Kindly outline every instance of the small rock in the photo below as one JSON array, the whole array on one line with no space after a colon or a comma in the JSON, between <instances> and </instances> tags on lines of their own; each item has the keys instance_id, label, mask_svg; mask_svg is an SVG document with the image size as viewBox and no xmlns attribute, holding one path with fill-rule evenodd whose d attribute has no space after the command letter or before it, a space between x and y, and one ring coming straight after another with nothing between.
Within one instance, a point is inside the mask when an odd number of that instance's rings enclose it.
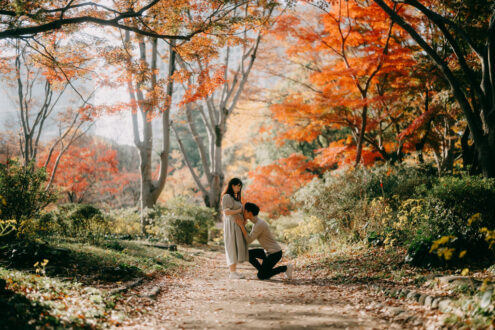
<instances>
[{"instance_id":1,"label":"small rock","mask_svg":"<svg viewBox=\"0 0 495 330\"><path fill-rule=\"evenodd\" d=\"M402 313L404 313L404 310L398 307L392 307L387 310L393 315L391 316L397 316Z\"/></svg>"},{"instance_id":2,"label":"small rock","mask_svg":"<svg viewBox=\"0 0 495 330\"><path fill-rule=\"evenodd\" d=\"M417 301L419 298L420 294L414 291L410 291L407 295L406 297L408 300L412 300Z\"/></svg>"},{"instance_id":3,"label":"small rock","mask_svg":"<svg viewBox=\"0 0 495 330\"><path fill-rule=\"evenodd\" d=\"M448 284L454 281L464 280L468 280L471 279L467 276L449 275L448 276L444 276L440 277L437 278L440 284Z\"/></svg>"},{"instance_id":4,"label":"small rock","mask_svg":"<svg viewBox=\"0 0 495 330\"><path fill-rule=\"evenodd\" d=\"M433 309L437 309L438 307L439 301L440 303L441 298L436 298L434 299L433 299L431 307Z\"/></svg>"},{"instance_id":5,"label":"small rock","mask_svg":"<svg viewBox=\"0 0 495 330\"><path fill-rule=\"evenodd\" d=\"M421 294L418 301L419 304L424 305L425 303L425 301L428 296L425 294Z\"/></svg>"},{"instance_id":6,"label":"small rock","mask_svg":"<svg viewBox=\"0 0 495 330\"><path fill-rule=\"evenodd\" d=\"M480 307L484 309L488 307L490 305L492 296L493 294L493 290L488 290L486 291L485 291L481 299L480 303Z\"/></svg>"},{"instance_id":7,"label":"small rock","mask_svg":"<svg viewBox=\"0 0 495 330\"><path fill-rule=\"evenodd\" d=\"M423 320L421 318L414 316L416 317L413 317L411 321L414 326L422 326L423 324Z\"/></svg>"},{"instance_id":8,"label":"small rock","mask_svg":"<svg viewBox=\"0 0 495 330\"><path fill-rule=\"evenodd\" d=\"M397 315L394 319L396 321L401 321L401 323L406 323L410 321L413 317L413 315L407 312L403 311Z\"/></svg>"},{"instance_id":9,"label":"small rock","mask_svg":"<svg viewBox=\"0 0 495 330\"><path fill-rule=\"evenodd\" d=\"M432 305L432 303L434 299L433 297L428 295L425 299L424 304L425 305L429 307L433 306Z\"/></svg>"},{"instance_id":10,"label":"small rock","mask_svg":"<svg viewBox=\"0 0 495 330\"><path fill-rule=\"evenodd\" d=\"M443 313L450 311L451 307L450 306L450 299L443 299L445 300L441 300L438 304L438 308L441 312L445 312Z\"/></svg>"},{"instance_id":11,"label":"small rock","mask_svg":"<svg viewBox=\"0 0 495 330\"><path fill-rule=\"evenodd\" d=\"M109 291L110 294L113 295L119 294L124 292L127 291L127 287L123 286L115 288L114 288Z\"/></svg>"},{"instance_id":12,"label":"small rock","mask_svg":"<svg viewBox=\"0 0 495 330\"><path fill-rule=\"evenodd\" d=\"M161 287L157 286L154 286L148 293L140 295L143 297L149 298L152 299L156 299L161 290Z\"/></svg>"}]
</instances>

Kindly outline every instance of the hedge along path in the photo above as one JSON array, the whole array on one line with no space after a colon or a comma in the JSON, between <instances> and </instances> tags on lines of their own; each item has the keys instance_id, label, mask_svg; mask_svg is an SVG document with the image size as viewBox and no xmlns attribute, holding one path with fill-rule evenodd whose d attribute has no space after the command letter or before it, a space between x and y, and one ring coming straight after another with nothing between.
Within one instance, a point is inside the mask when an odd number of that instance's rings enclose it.
<instances>
[{"instance_id":1,"label":"hedge along path","mask_svg":"<svg viewBox=\"0 0 495 330\"><path fill-rule=\"evenodd\" d=\"M277 275L270 280L262 281L256 279L255 270L248 262L238 266L238 271L246 276L246 280L229 280L223 250L200 250L195 253L195 265L187 268L178 276L159 279L155 284L162 289L150 312L123 323L123 329L213 329L217 328L228 329L331 329L335 328L344 329L402 329L414 326L403 323L388 321L365 307L374 302L372 297L367 296L366 291L358 287L327 285L312 279L310 273L295 270L293 281L286 280L284 274Z\"/></svg>"}]
</instances>

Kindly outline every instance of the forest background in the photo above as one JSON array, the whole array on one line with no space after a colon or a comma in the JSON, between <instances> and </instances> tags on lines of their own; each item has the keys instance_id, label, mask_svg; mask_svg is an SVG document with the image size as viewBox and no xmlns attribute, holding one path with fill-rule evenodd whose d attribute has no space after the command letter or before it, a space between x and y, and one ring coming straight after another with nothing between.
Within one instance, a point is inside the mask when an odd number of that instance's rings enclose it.
<instances>
[{"instance_id":1,"label":"forest background","mask_svg":"<svg viewBox=\"0 0 495 330\"><path fill-rule=\"evenodd\" d=\"M491 323L493 314L492 291L487 290L493 271L495 237L495 13L494 1L355 1L333 0L284 2L258 1L107 1L0 1L0 67L2 95L0 146L0 224L2 272L8 290L19 292L26 274L11 275L12 268L56 277L67 271L64 255L72 255L81 278L101 267L86 258L100 258L107 268L99 274L108 281L118 281L145 273L160 274L181 254L155 255L156 246L144 252L143 245L155 244L222 244L219 205L223 187L232 176L244 181L243 200L257 203L291 256L318 256L321 265L357 247L362 252L395 253L397 270L407 263L416 275L412 281L423 285L424 270L453 272L476 277L485 285L470 292L468 299L480 303L489 291L491 299L450 322L473 322L481 327ZM90 315L77 319L69 315L48 321L69 324L93 319ZM112 134L124 136L127 144L111 138ZM118 257L119 271L111 267ZM109 258L108 249L119 255Z\"/></svg>"}]
</instances>

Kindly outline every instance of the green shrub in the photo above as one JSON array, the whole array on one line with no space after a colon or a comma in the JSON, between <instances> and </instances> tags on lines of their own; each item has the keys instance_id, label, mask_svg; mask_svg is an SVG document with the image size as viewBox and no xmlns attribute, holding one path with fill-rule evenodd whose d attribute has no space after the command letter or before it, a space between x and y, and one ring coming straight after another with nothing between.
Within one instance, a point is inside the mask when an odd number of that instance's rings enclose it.
<instances>
[{"instance_id":1,"label":"green shrub","mask_svg":"<svg viewBox=\"0 0 495 330\"><path fill-rule=\"evenodd\" d=\"M105 213L105 218L107 218L109 223L109 229L110 233L116 235L120 236L133 237L142 235L140 217L140 211L136 208L126 208L122 209L117 209L111 210Z\"/></svg>"},{"instance_id":2,"label":"green shrub","mask_svg":"<svg viewBox=\"0 0 495 330\"><path fill-rule=\"evenodd\" d=\"M368 232L382 232L382 215L384 208L388 208L392 211L396 210L401 201L417 195L416 186L429 187L435 182L434 171L428 167L396 166L384 165L370 170L360 169L338 174L329 171L324 174L322 178L315 179L296 193L294 199L305 214L316 216L325 222L325 231L345 235L350 239L362 239L369 236ZM380 199L380 203L375 202Z\"/></svg>"},{"instance_id":3,"label":"green shrub","mask_svg":"<svg viewBox=\"0 0 495 330\"><path fill-rule=\"evenodd\" d=\"M23 220L20 225L19 232L24 235L28 237L33 237L37 236L42 237L60 233L60 227L55 216L53 212L43 212L37 217L30 219Z\"/></svg>"},{"instance_id":4,"label":"green shrub","mask_svg":"<svg viewBox=\"0 0 495 330\"><path fill-rule=\"evenodd\" d=\"M420 199L411 199L402 201L394 216L387 218L386 227L390 229L388 233L389 238L395 239L399 245L407 246L409 251L407 260L416 265L428 266L441 265L460 265L475 262L488 262L494 256L484 233L495 229L495 180L474 176L452 177L441 177L428 191L422 187L424 198Z\"/></svg>"},{"instance_id":5,"label":"green shrub","mask_svg":"<svg viewBox=\"0 0 495 330\"><path fill-rule=\"evenodd\" d=\"M299 218L299 222L294 226L290 225L283 230L284 241L287 242L289 255L298 255L307 252L317 250L325 246L325 244L328 240L325 234L324 223L322 220L314 216L311 216L306 218Z\"/></svg>"},{"instance_id":6,"label":"green shrub","mask_svg":"<svg viewBox=\"0 0 495 330\"><path fill-rule=\"evenodd\" d=\"M5 164L0 164L0 219L9 220L16 220L17 227L20 225L21 221L35 218L45 206L56 200L55 194L50 190L45 190L46 180L46 174L44 169L35 168L34 165L23 166L14 160L10 160Z\"/></svg>"},{"instance_id":7,"label":"green shrub","mask_svg":"<svg viewBox=\"0 0 495 330\"><path fill-rule=\"evenodd\" d=\"M322 219L325 223L325 230L342 233L347 233L356 229L359 225L356 221L361 222L363 217L362 213L363 209L362 204L367 202L365 199L366 193L363 186L363 172L358 171L333 176L331 172L326 172L322 179L315 179L296 193L294 197L295 201L300 207L302 213Z\"/></svg>"},{"instance_id":8,"label":"green shrub","mask_svg":"<svg viewBox=\"0 0 495 330\"><path fill-rule=\"evenodd\" d=\"M209 230L208 240L216 244L223 245L224 243L224 234L223 227L217 226L211 226Z\"/></svg>"},{"instance_id":9,"label":"green shrub","mask_svg":"<svg viewBox=\"0 0 495 330\"><path fill-rule=\"evenodd\" d=\"M475 262L489 262L493 261L494 254L484 232L495 229L495 180L476 176L451 177L442 177L428 192L427 196L430 200L430 217L420 225L419 229L428 234L423 241L417 238L417 244L430 243L429 254L435 254L449 264L463 264ZM422 264L412 253L411 262L417 264ZM415 245L411 243L410 250L415 249Z\"/></svg>"},{"instance_id":10,"label":"green shrub","mask_svg":"<svg viewBox=\"0 0 495 330\"><path fill-rule=\"evenodd\" d=\"M173 242L183 244L192 244L194 239L196 229L194 219L185 217L179 218L171 217L166 219L167 226L166 230L168 239Z\"/></svg>"},{"instance_id":11,"label":"green shrub","mask_svg":"<svg viewBox=\"0 0 495 330\"><path fill-rule=\"evenodd\" d=\"M495 179L490 179L479 176L470 176L454 177L450 176L440 178L438 182L428 192L427 196L431 199L435 199L441 201L445 207L452 210L456 216L465 220L469 219L473 215L479 212L482 216L482 221L487 225L495 225Z\"/></svg>"},{"instance_id":12,"label":"green shrub","mask_svg":"<svg viewBox=\"0 0 495 330\"><path fill-rule=\"evenodd\" d=\"M367 198L371 199L381 197L389 200L393 199L398 200L403 200L418 196L417 187L421 186L425 188L429 188L436 182L437 178L436 171L434 167L428 165L418 166L401 165L393 166L387 164L372 169L362 176L362 182Z\"/></svg>"},{"instance_id":13,"label":"green shrub","mask_svg":"<svg viewBox=\"0 0 495 330\"><path fill-rule=\"evenodd\" d=\"M75 237L95 239L101 239L108 231L108 222L99 209L91 205L81 204L66 204L58 207L58 209L54 212L54 216L57 222L61 234L68 237Z\"/></svg>"},{"instance_id":14,"label":"green shrub","mask_svg":"<svg viewBox=\"0 0 495 330\"><path fill-rule=\"evenodd\" d=\"M184 198L176 198L167 202L166 206L158 206L149 212L150 221L152 224L149 229L149 232L167 239L175 243L192 244L192 243L205 244L208 242L208 237L209 229L215 225L215 211L209 208L203 206L199 206L190 202Z\"/></svg>"},{"instance_id":15,"label":"green shrub","mask_svg":"<svg viewBox=\"0 0 495 330\"><path fill-rule=\"evenodd\" d=\"M302 214L300 219L308 219L312 216L322 220L322 233L317 239L325 241L336 238L348 240L367 240L369 244L407 247L409 251L408 260L414 264L427 266L450 265L487 261L494 256L492 248L495 244L495 180L474 176L448 176L437 178L435 169L429 166L417 167L403 165L394 167L385 165L368 170L362 169L342 173L332 172L325 173L322 178L315 179L296 193L294 199L299 206ZM292 238L292 242L299 245L296 249L302 251L311 247L309 243L314 238L314 234L302 234Z\"/></svg>"}]
</instances>

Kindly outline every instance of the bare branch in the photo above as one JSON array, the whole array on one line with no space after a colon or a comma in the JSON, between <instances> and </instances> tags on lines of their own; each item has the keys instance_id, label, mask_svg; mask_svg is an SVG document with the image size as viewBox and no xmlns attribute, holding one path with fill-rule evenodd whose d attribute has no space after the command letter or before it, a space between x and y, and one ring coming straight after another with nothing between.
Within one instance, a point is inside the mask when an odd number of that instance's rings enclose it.
<instances>
[{"instance_id":1,"label":"bare branch","mask_svg":"<svg viewBox=\"0 0 495 330\"><path fill-rule=\"evenodd\" d=\"M198 187L202 192L205 195L209 194L208 193L203 185L200 180L198 176L195 172L185 150L183 143L173 123L171 123L172 130L173 130L177 140L185 162L195 182Z\"/></svg>"}]
</instances>

